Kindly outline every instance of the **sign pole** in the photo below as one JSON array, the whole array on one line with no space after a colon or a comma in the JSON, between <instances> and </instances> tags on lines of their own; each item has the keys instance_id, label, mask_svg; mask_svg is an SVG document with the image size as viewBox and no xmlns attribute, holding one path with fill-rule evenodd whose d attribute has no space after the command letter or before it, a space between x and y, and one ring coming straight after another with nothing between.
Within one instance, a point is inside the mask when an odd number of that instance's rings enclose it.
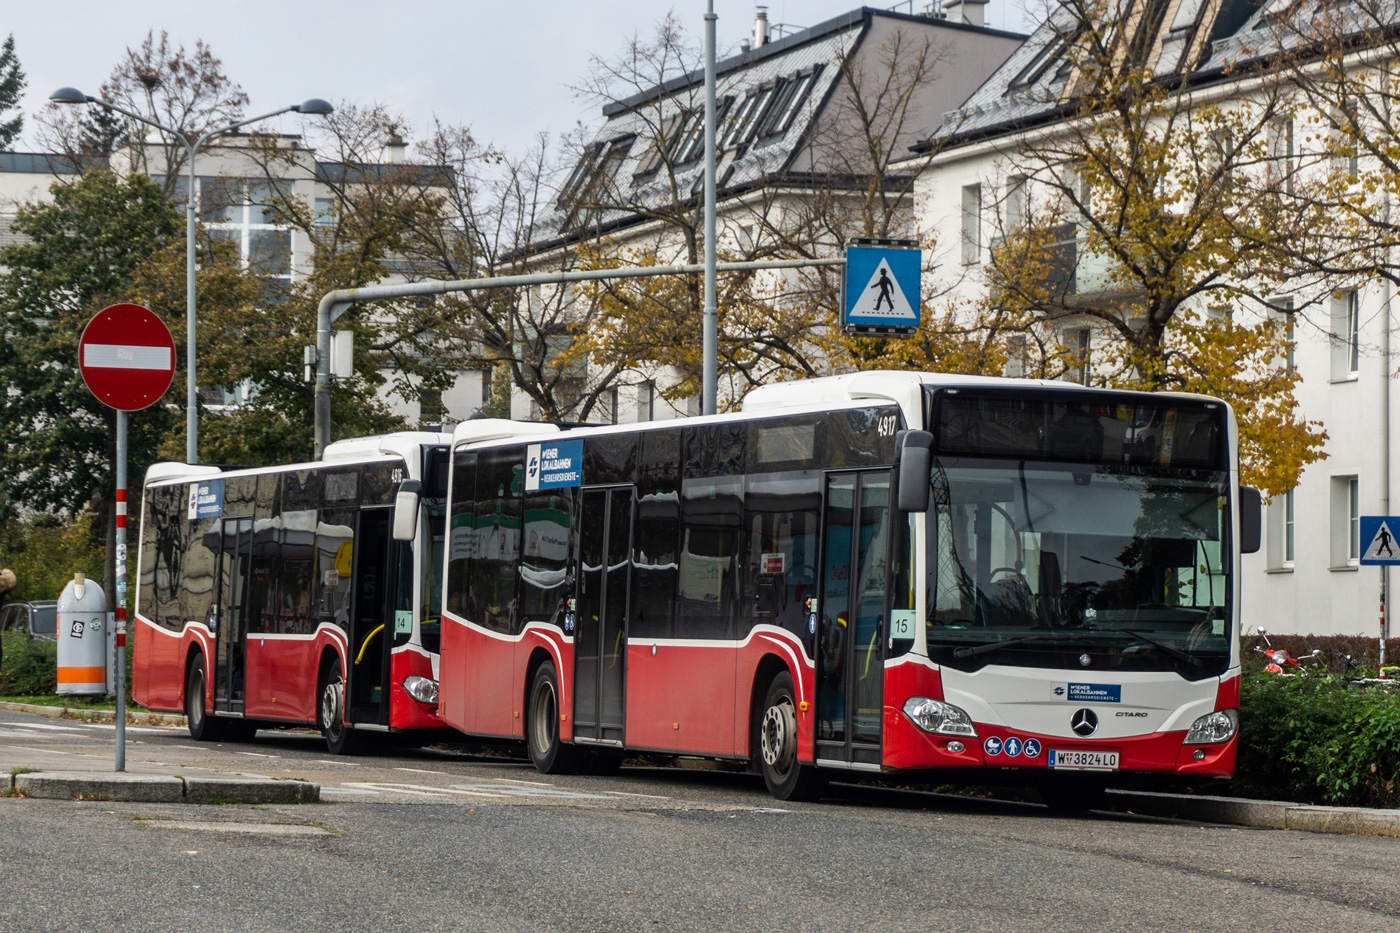
<instances>
[{"instance_id":1,"label":"sign pole","mask_svg":"<svg viewBox=\"0 0 1400 933\"><path fill-rule=\"evenodd\" d=\"M115 624L115 771L125 772L126 668L126 609L128 412L142 410L159 401L173 381L175 348L169 329L157 315L140 305L114 304L97 313L85 327L78 345L78 365L86 386L99 400L116 411L115 494L115 547L113 596Z\"/></svg>"},{"instance_id":2,"label":"sign pole","mask_svg":"<svg viewBox=\"0 0 1400 933\"><path fill-rule=\"evenodd\" d=\"M1387 609L1387 584L1388 566L1380 566L1380 600L1378 662L1377 671L1379 676L1384 678L1384 669L1386 661Z\"/></svg>"},{"instance_id":3,"label":"sign pole","mask_svg":"<svg viewBox=\"0 0 1400 933\"><path fill-rule=\"evenodd\" d=\"M125 756L126 604L127 589L126 576L127 547L126 540L127 512L127 435L128 419L127 412L119 409L116 413L116 532L115 581L116 656L115 663L116 676L115 757L115 772L125 772Z\"/></svg>"}]
</instances>

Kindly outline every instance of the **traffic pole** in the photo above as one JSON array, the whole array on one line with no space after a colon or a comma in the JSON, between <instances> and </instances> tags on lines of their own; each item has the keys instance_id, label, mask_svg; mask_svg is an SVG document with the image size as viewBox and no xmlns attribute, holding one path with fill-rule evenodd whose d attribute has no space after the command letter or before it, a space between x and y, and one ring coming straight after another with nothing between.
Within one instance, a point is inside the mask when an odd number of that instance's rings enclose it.
<instances>
[{"instance_id":1,"label":"traffic pole","mask_svg":"<svg viewBox=\"0 0 1400 933\"><path fill-rule=\"evenodd\" d=\"M127 594L126 571L127 551L126 538L127 516L127 411L118 409L116 413L116 489L115 493L116 513L115 602L116 638L115 678L116 704L115 729L116 740L115 757L115 772L125 772L125 748L126 598Z\"/></svg>"},{"instance_id":2,"label":"traffic pole","mask_svg":"<svg viewBox=\"0 0 1400 933\"><path fill-rule=\"evenodd\" d=\"M1380 583L1379 632L1378 659L1377 673L1379 677L1385 678L1387 622L1387 579L1388 567L1382 566L1380 570Z\"/></svg>"}]
</instances>

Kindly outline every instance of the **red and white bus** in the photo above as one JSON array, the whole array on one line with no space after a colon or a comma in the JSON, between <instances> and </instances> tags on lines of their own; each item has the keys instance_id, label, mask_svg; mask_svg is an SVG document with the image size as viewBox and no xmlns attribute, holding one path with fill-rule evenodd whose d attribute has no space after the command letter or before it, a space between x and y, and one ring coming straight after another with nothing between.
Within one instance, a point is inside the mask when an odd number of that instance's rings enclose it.
<instances>
[{"instance_id":1,"label":"red and white bus","mask_svg":"<svg viewBox=\"0 0 1400 933\"><path fill-rule=\"evenodd\" d=\"M614 769L626 750L751 762L780 799L808 797L841 772L981 772L1014 768L1059 803L1086 802L1110 771L1226 777L1233 771L1238 717L1239 553L1258 546L1259 495L1238 483L1236 424L1228 405L1208 397L1101 391L1062 383L885 372L762 386L746 398L742 413L655 423L581 428L487 420L459 424L453 439L441 660L443 721L469 735L523 739L541 772Z\"/></svg>"},{"instance_id":2,"label":"red and white bus","mask_svg":"<svg viewBox=\"0 0 1400 933\"><path fill-rule=\"evenodd\" d=\"M332 753L349 752L364 734L444 728L437 714L439 605L449 434L409 432L336 442L326 448L324 461L261 469L226 470L175 463L156 464L148 471L143 495L132 685L135 700L149 709L186 711L191 735L198 740L250 738L259 726L313 725L321 730Z\"/></svg>"}]
</instances>

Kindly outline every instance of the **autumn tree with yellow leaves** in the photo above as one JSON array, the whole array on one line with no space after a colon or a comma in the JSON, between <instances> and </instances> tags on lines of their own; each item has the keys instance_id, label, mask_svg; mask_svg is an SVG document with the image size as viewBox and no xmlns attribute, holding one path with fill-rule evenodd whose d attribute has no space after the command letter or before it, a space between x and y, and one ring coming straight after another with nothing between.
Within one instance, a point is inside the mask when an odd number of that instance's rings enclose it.
<instances>
[{"instance_id":1,"label":"autumn tree with yellow leaves","mask_svg":"<svg viewBox=\"0 0 1400 933\"><path fill-rule=\"evenodd\" d=\"M1304 314L1353 277L1350 270L1325 270L1300 258L1332 249L1339 225L1325 197L1331 183L1326 164L1307 160L1286 134L1299 109L1282 69L1256 77L1249 92L1223 100L1210 97L1181 77L1155 78L1145 47L1092 0L1070 0L1062 26L1069 74L1058 102L1060 120L1006 145L1005 173L1019 182L1006 196L1026 199L1014 206L1003 203L997 215L1017 217L1019 224L1004 224L989 269L990 307L1029 319L1030 368L1059 377L1069 365L1084 382L1118 388L1199 392L1229 401L1239 418L1243 480L1274 496L1294 487L1305 465L1324 457L1325 430L1299 416L1295 390L1301 377L1286 364L1291 336L1287 313ZM1094 350L1086 359L1071 337L1087 332Z\"/></svg>"}]
</instances>

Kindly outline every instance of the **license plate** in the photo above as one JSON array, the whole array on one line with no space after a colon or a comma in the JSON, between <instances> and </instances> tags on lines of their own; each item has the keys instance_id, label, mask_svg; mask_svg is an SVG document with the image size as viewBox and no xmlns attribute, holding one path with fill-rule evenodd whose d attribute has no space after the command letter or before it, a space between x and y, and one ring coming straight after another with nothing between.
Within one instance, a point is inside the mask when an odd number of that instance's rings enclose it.
<instances>
[{"instance_id":1,"label":"license plate","mask_svg":"<svg viewBox=\"0 0 1400 933\"><path fill-rule=\"evenodd\" d=\"M1118 770L1120 753L1115 751L1049 750L1048 755L1048 766L1052 768L1087 770Z\"/></svg>"}]
</instances>

